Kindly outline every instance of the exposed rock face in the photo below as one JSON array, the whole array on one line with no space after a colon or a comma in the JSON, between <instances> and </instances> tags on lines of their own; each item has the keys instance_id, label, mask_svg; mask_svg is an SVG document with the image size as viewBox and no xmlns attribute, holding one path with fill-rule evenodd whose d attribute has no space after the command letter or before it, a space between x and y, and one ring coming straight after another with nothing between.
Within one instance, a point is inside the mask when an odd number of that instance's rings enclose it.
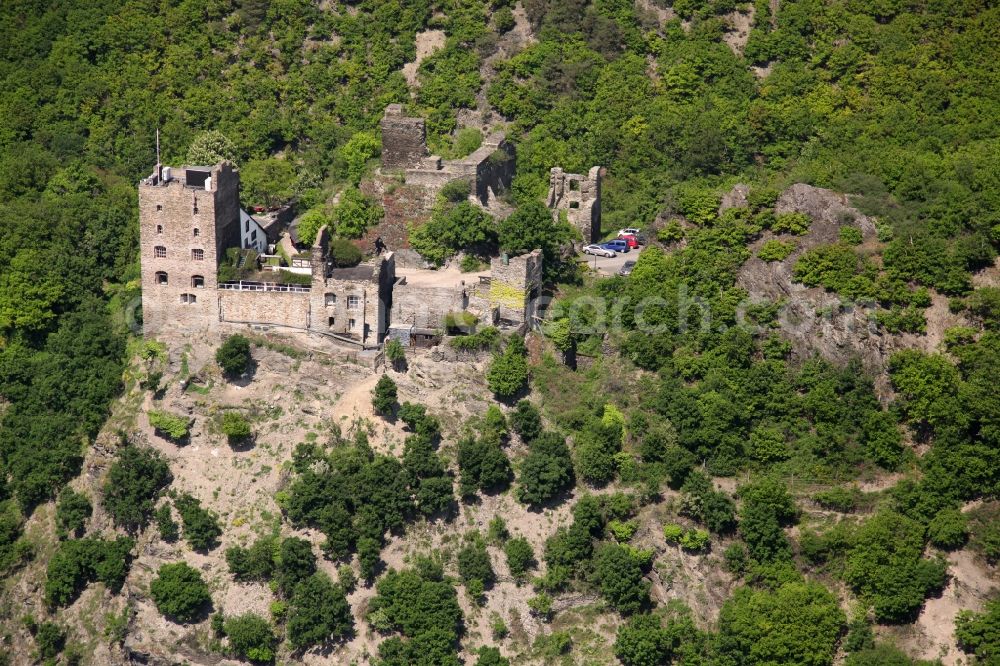
<instances>
[{"instance_id":1,"label":"exposed rock face","mask_svg":"<svg viewBox=\"0 0 1000 666\"><path fill-rule=\"evenodd\" d=\"M912 336L892 336L879 331L869 317L875 305L864 303L846 303L836 294L827 292L822 288L808 288L792 281L792 268L803 252L811 248L837 242L840 226L851 225L860 227L865 243L875 241L875 222L850 205L847 195L804 184L795 184L782 193L775 205L776 214L795 212L807 214L813 221L807 234L793 238L799 247L787 258L779 262L764 262L756 256L756 252L764 242L776 237L768 231L750 248L755 254L745 263L737 277L737 284L748 292L752 301L781 300L786 303L779 318L782 331L793 344L794 353L803 358L817 353L834 362L843 363L853 358L859 358L866 369L878 377L877 384L880 394L886 395L889 390L885 372L888 355L903 346L914 346ZM745 205L748 188L737 186L723 198L722 208Z\"/></svg>"},{"instance_id":2,"label":"exposed rock face","mask_svg":"<svg viewBox=\"0 0 1000 666\"><path fill-rule=\"evenodd\" d=\"M723 196L720 204L719 211L720 216L726 210L732 208L745 207L748 202L749 187L744 184L736 184L730 191Z\"/></svg>"}]
</instances>

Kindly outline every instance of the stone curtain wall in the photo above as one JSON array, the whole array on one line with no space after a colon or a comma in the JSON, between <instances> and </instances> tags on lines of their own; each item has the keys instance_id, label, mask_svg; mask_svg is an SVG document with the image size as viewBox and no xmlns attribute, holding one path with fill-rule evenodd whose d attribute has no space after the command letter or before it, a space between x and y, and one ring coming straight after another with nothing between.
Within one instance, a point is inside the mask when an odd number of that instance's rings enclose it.
<instances>
[{"instance_id":1,"label":"stone curtain wall","mask_svg":"<svg viewBox=\"0 0 1000 666\"><path fill-rule=\"evenodd\" d=\"M452 287L416 287L405 284L398 284L393 288L391 322L392 326L405 325L412 325L418 328L443 329L445 316L450 312L459 312L466 309L468 300L463 289Z\"/></svg>"},{"instance_id":2,"label":"stone curtain wall","mask_svg":"<svg viewBox=\"0 0 1000 666\"><path fill-rule=\"evenodd\" d=\"M310 327L311 310L309 300L310 292L267 292L218 290L218 312L222 321L228 323L261 323L288 326L305 329Z\"/></svg>"}]
</instances>

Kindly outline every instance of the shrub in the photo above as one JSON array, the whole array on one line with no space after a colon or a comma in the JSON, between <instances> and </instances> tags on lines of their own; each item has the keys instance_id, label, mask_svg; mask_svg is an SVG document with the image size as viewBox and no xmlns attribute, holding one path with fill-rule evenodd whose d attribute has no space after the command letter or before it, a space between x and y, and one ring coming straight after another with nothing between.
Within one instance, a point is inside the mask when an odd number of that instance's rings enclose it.
<instances>
[{"instance_id":1,"label":"shrub","mask_svg":"<svg viewBox=\"0 0 1000 666\"><path fill-rule=\"evenodd\" d=\"M385 346L385 353L386 359L390 362L394 369L398 370L404 366L406 360L404 347L398 339L393 338L386 341Z\"/></svg>"},{"instance_id":2,"label":"shrub","mask_svg":"<svg viewBox=\"0 0 1000 666\"><path fill-rule=\"evenodd\" d=\"M710 541L709 532L695 529L686 531L679 543L683 549L693 552L702 552L708 548Z\"/></svg>"},{"instance_id":3,"label":"shrub","mask_svg":"<svg viewBox=\"0 0 1000 666\"><path fill-rule=\"evenodd\" d=\"M176 541L179 536L179 525L173 520L171 507L169 503L164 503L160 508L155 511L154 518L162 539L168 542Z\"/></svg>"},{"instance_id":4,"label":"shrub","mask_svg":"<svg viewBox=\"0 0 1000 666\"><path fill-rule=\"evenodd\" d=\"M159 611L165 616L173 620L186 623L195 621L206 607L211 603L211 596L208 587L202 578L200 572L183 562L164 564L159 568L157 577L150 585L150 594Z\"/></svg>"},{"instance_id":5,"label":"shrub","mask_svg":"<svg viewBox=\"0 0 1000 666\"><path fill-rule=\"evenodd\" d=\"M516 537L507 541L504 546L504 550L507 562L511 575L518 579L523 579L529 570L534 567L535 563L533 550L529 542L524 537Z\"/></svg>"},{"instance_id":6,"label":"shrub","mask_svg":"<svg viewBox=\"0 0 1000 666\"><path fill-rule=\"evenodd\" d=\"M500 336L498 329L492 326L488 326L480 329L474 334L450 338L449 343L454 349L462 351L477 351L493 349L499 344Z\"/></svg>"},{"instance_id":7,"label":"shrub","mask_svg":"<svg viewBox=\"0 0 1000 666\"><path fill-rule=\"evenodd\" d=\"M223 533L215 514L201 506L201 501L188 494L182 494L176 498L174 504L181 516L183 527L184 538L195 551L205 551L210 550L216 546L218 537Z\"/></svg>"},{"instance_id":8,"label":"shrub","mask_svg":"<svg viewBox=\"0 0 1000 666\"><path fill-rule=\"evenodd\" d=\"M849 245L860 245L863 241L863 237L861 229L853 226L841 226L838 233L840 241Z\"/></svg>"},{"instance_id":9,"label":"shrub","mask_svg":"<svg viewBox=\"0 0 1000 666\"><path fill-rule=\"evenodd\" d=\"M510 422L513 429L525 442L529 443L540 435L542 431L542 424L540 412L529 400L519 400L510 416Z\"/></svg>"},{"instance_id":10,"label":"shrub","mask_svg":"<svg viewBox=\"0 0 1000 666\"><path fill-rule=\"evenodd\" d=\"M343 239L331 239L328 250L330 259L335 267L344 268L356 266L360 263L363 257L361 251L354 244L347 240Z\"/></svg>"},{"instance_id":11,"label":"shrub","mask_svg":"<svg viewBox=\"0 0 1000 666\"><path fill-rule=\"evenodd\" d=\"M665 539L668 543L679 545L686 531L682 526L674 523L670 524L664 525L663 532Z\"/></svg>"},{"instance_id":12,"label":"shrub","mask_svg":"<svg viewBox=\"0 0 1000 666\"><path fill-rule=\"evenodd\" d=\"M933 545L946 550L953 550L962 547L968 539L968 522L966 516L956 509L944 509L937 514L928 525L927 532L928 539Z\"/></svg>"},{"instance_id":13,"label":"shrub","mask_svg":"<svg viewBox=\"0 0 1000 666\"><path fill-rule=\"evenodd\" d=\"M397 387L395 382L387 375L382 375L373 390L372 395L372 402L375 412L384 416L392 414L397 402Z\"/></svg>"},{"instance_id":14,"label":"shrub","mask_svg":"<svg viewBox=\"0 0 1000 666\"><path fill-rule=\"evenodd\" d=\"M440 189L440 195L450 202L454 203L458 203L466 200L471 192L471 186L468 180L462 179L457 179L448 182Z\"/></svg>"},{"instance_id":15,"label":"shrub","mask_svg":"<svg viewBox=\"0 0 1000 666\"><path fill-rule=\"evenodd\" d=\"M66 636L64 631L59 625L52 622L43 622L36 627L34 631L34 640L38 650L38 657L48 663L54 663L55 658L63 651L66 641Z\"/></svg>"},{"instance_id":16,"label":"shrub","mask_svg":"<svg viewBox=\"0 0 1000 666\"><path fill-rule=\"evenodd\" d=\"M113 518L115 525L132 532L145 527L155 504L155 500L159 493L172 479L169 466L159 453L150 449L142 449L129 445L119 450L116 460L112 464L102 491L103 496L102 503L104 507Z\"/></svg>"},{"instance_id":17,"label":"shrub","mask_svg":"<svg viewBox=\"0 0 1000 666\"><path fill-rule=\"evenodd\" d=\"M629 541L634 535L638 528L637 522L631 521L623 522L616 520L611 520L607 525L608 531L614 536L615 540L620 543Z\"/></svg>"},{"instance_id":18,"label":"shrub","mask_svg":"<svg viewBox=\"0 0 1000 666\"><path fill-rule=\"evenodd\" d=\"M771 224L771 230L776 233L791 233L797 235L801 235L807 232L812 221L808 215L801 213L792 212L790 213L777 214Z\"/></svg>"},{"instance_id":19,"label":"shrub","mask_svg":"<svg viewBox=\"0 0 1000 666\"><path fill-rule=\"evenodd\" d=\"M477 535L476 539L466 544L458 553L457 560L458 570L463 582L468 586L475 581L479 581L481 589L489 588L495 580L495 574L485 545Z\"/></svg>"},{"instance_id":20,"label":"shrub","mask_svg":"<svg viewBox=\"0 0 1000 666\"><path fill-rule=\"evenodd\" d=\"M223 432L227 437L230 443L245 441L251 436L251 429L249 421L243 415L238 412L232 411L228 411L223 414L222 425Z\"/></svg>"},{"instance_id":21,"label":"shrub","mask_svg":"<svg viewBox=\"0 0 1000 666\"><path fill-rule=\"evenodd\" d=\"M226 619L223 626L223 631L227 638L231 649L240 657L259 662L271 662L274 658L278 639L275 635L270 623L264 618L251 612L242 615Z\"/></svg>"},{"instance_id":22,"label":"shrub","mask_svg":"<svg viewBox=\"0 0 1000 666\"><path fill-rule=\"evenodd\" d=\"M226 549L225 558L229 569L235 580L241 582L263 582L269 580L274 574L276 557L279 546L275 537L265 537L259 539L248 548L234 546Z\"/></svg>"},{"instance_id":23,"label":"shrub","mask_svg":"<svg viewBox=\"0 0 1000 666\"><path fill-rule=\"evenodd\" d=\"M225 374L232 377L242 375L248 371L252 362L249 339L241 335L235 334L227 337L223 343L216 351L215 359Z\"/></svg>"},{"instance_id":24,"label":"shrub","mask_svg":"<svg viewBox=\"0 0 1000 666\"><path fill-rule=\"evenodd\" d=\"M157 433L175 442L179 442L188 437L191 418L169 413L164 411L156 410L150 410L148 413L149 424L155 429Z\"/></svg>"},{"instance_id":25,"label":"shrub","mask_svg":"<svg viewBox=\"0 0 1000 666\"><path fill-rule=\"evenodd\" d=\"M767 262L782 261L795 251L796 247L795 243L791 242L784 242L772 239L765 242L758 251L758 257L762 260Z\"/></svg>"},{"instance_id":26,"label":"shrub","mask_svg":"<svg viewBox=\"0 0 1000 666\"><path fill-rule=\"evenodd\" d=\"M504 34L514 28L516 24L515 18L511 9L507 6L503 6L499 10L495 12L494 17L495 28L498 34Z\"/></svg>"},{"instance_id":27,"label":"shrub","mask_svg":"<svg viewBox=\"0 0 1000 666\"><path fill-rule=\"evenodd\" d=\"M82 533L86 520L92 515L92 504L87 496L70 488L66 488L60 494L56 508L56 517L57 533L61 539L69 536L78 537Z\"/></svg>"},{"instance_id":28,"label":"shrub","mask_svg":"<svg viewBox=\"0 0 1000 666\"><path fill-rule=\"evenodd\" d=\"M521 392L526 386L529 375L529 371L523 343L517 344L510 340L503 352L495 353L486 373L487 382L490 389L498 398L510 398Z\"/></svg>"},{"instance_id":29,"label":"shrub","mask_svg":"<svg viewBox=\"0 0 1000 666\"><path fill-rule=\"evenodd\" d=\"M553 598L544 592L542 592L526 601L532 614L540 618L544 621L549 621L553 615L552 605L553 607Z\"/></svg>"}]
</instances>

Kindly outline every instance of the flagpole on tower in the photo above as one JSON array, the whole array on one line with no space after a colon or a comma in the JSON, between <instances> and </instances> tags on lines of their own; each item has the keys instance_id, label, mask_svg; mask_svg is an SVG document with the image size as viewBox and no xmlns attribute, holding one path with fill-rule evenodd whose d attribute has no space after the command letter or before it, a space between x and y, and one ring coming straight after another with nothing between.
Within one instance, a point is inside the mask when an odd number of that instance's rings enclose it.
<instances>
[{"instance_id":1,"label":"flagpole on tower","mask_svg":"<svg viewBox=\"0 0 1000 666\"><path fill-rule=\"evenodd\" d=\"M156 130L156 169L157 181L162 177L162 172L160 156L160 144L159 127Z\"/></svg>"}]
</instances>

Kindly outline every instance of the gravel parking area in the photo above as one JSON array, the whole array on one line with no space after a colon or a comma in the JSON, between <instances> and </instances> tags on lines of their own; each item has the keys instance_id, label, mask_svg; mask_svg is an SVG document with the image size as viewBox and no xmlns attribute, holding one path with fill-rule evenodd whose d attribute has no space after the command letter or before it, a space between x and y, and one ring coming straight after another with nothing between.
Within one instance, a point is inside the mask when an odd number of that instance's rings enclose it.
<instances>
[{"instance_id":1,"label":"gravel parking area","mask_svg":"<svg viewBox=\"0 0 1000 666\"><path fill-rule=\"evenodd\" d=\"M607 276L615 275L625 262L637 260L639 253L645 248L641 247L637 249L633 249L627 253L620 253L613 257L603 257L580 253L579 256L580 261L586 261L588 267L596 270L599 274Z\"/></svg>"}]
</instances>

